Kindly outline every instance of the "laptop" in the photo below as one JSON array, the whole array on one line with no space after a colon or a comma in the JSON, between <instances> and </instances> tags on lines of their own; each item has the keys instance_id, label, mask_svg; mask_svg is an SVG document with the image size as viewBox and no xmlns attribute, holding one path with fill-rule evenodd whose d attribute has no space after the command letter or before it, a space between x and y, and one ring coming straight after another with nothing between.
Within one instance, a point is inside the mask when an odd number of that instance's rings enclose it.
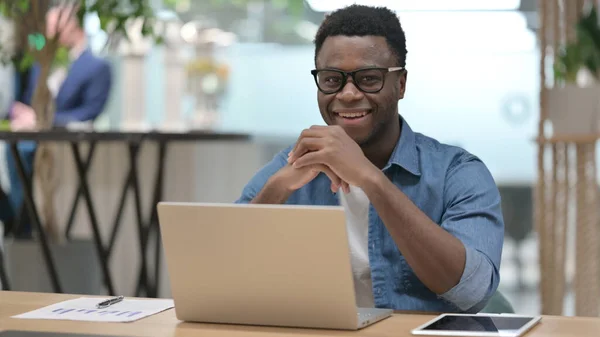
<instances>
[{"instance_id":1,"label":"laptop","mask_svg":"<svg viewBox=\"0 0 600 337\"><path fill-rule=\"evenodd\" d=\"M392 314L392 309L357 308L356 303L344 209L338 206L313 206L183 203L161 202L157 206L172 294L177 318L183 321L213 323L349 330L358 330L388 317Z\"/></svg>"}]
</instances>

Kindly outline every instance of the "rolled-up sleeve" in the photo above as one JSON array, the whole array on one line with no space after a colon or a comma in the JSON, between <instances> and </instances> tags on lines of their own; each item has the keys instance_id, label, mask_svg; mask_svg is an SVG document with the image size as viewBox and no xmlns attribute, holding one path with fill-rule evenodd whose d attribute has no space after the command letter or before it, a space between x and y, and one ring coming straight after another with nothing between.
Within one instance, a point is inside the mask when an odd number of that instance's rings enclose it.
<instances>
[{"instance_id":1,"label":"rolled-up sleeve","mask_svg":"<svg viewBox=\"0 0 600 337\"><path fill-rule=\"evenodd\" d=\"M234 202L239 204L246 203L250 203L262 189L271 176L274 174L287 164L287 155L291 149L291 147L276 154L272 160L261 168L250 180L243 189L240 197Z\"/></svg>"},{"instance_id":2,"label":"rolled-up sleeve","mask_svg":"<svg viewBox=\"0 0 600 337\"><path fill-rule=\"evenodd\" d=\"M465 154L456 160L456 164L448 170L444 192L446 210L442 218L441 226L451 234L458 238L464 245L466 252L466 259L464 271L458 284L444 294L440 295L443 299L452 303L464 312L477 312L483 309L498 287L500 279L499 272L504 236L504 223L502 215L500 193L489 171L478 158L468 154Z\"/></svg>"}]
</instances>

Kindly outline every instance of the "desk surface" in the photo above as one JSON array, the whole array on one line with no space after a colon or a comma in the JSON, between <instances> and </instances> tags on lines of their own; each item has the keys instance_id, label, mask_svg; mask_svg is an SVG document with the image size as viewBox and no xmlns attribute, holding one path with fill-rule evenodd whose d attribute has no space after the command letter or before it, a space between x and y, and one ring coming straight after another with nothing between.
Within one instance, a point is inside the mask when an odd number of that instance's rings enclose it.
<instances>
[{"instance_id":1,"label":"desk surface","mask_svg":"<svg viewBox=\"0 0 600 337\"><path fill-rule=\"evenodd\" d=\"M174 310L169 310L132 323L108 323L86 322L43 320L36 321L10 318L11 316L40 308L58 302L79 297L79 295L68 295L37 293L7 292L0 292L0 331L9 330L21 330L74 333L102 334L120 336L154 336L158 337L177 336L183 337L202 336L234 337L283 336L295 337L312 336L343 336L394 337L409 337L411 329L425 322L434 317L429 315L405 314L396 314L389 318L357 332L303 329L293 329L188 323L181 322L176 319ZM557 337L561 336L580 337L598 337L600 332L600 318L588 318L556 317L543 317L539 325L533 328L525 337Z\"/></svg>"}]
</instances>

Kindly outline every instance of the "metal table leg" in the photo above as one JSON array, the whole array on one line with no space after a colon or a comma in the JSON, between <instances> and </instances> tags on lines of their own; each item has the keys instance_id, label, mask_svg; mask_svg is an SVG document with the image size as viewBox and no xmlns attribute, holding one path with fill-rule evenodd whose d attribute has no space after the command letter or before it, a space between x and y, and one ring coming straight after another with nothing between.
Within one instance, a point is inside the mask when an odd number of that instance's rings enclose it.
<instances>
[{"instance_id":1,"label":"metal table leg","mask_svg":"<svg viewBox=\"0 0 600 337\"><path fill-rule=\"evenodd\" d=\"M140 243L141 261L140 276L136 289L136 296L141 296L141 292L144 290L147 296L151 297L152 293L151 288L148 283L147 260L146 256L147 246L147 229L144 225L141 206L141 195L139 185L139 175L137 163L140 147L140 143L130 143L129 148L131 181L134 197L136 217L137 217L138 237Z\"/></svg>"},{"instance_id":2,"label":"metal table leg","mask_svg":"<svg viewBox=\"0 0 600 337\"><path fill-rule=\"evenodd\" d=\"M102 241L97 219L87 181L84 163L77 142L71 142L71 147L75 161L84 200L87 206L89 216L93 232L94 239L98 255L104 275L104 280L109 294L113 296L115 293L109 268L108 267L108 261Z\"/></svg>"},{"instance_id":3,"label":"metal table leg","mask_svg":"<svg viewBox=\"0 0 600 337\"><path fill-rule=\"evenodd\" d=\"M6 291L10 290L10 284L8 276L6 270L6 266L3 252L1 248L0 249L0 281L2 285L2 290L6 290Z\"/></svg>"},{"instance_id":4,"label":"metal table leg","mask_svg":"<svg viewBox=\"0 0 600 337\"><path fill-rule=\"evenodd\" d=\"M122 189L121 194L118 205L118 209L115 218L111 232L110 238L106 253L108 258L112 254L112 250L116 241L118 231L120 227L122 215L124 210L125 200L129 189L132 184L132 173L131 168L126 176Z\"/></svg>"},{"instance_id":5,"label":"metal table leg","mask_svg":"<svg viewBox=\"0 0 600 337\"><path fill-rule=\"evenodd\" d=\"M157 169L155 181L156 182L153 195L153 202L151 209L150 221L146 224L143 217L141 203L141 194L139 184L139 172L137 162L141 146L141 142L131 142L128 147L129 155L130 169L124 182L113 227L109 244L107 248L107 257L110 257L121 223L121 220L128 191L131 188L133 192L138 231L138 237L140 245L141 263L137 284L135 292L135 296L141 296L143 292L147 297L157 297L160 269L160 252L161 246L156 205L162 198L164 174L164 166L167 146L166 142L160 141L159 146ZM156 267L154 275L154 283L150 278L148 270L148 265L147 256L149 241L152 231L156 231L156 246L155 257Z\"/></svg>"},{"instance_id":6,"label":"metal table leg","mask_svg":"<svg viewBox=\"0 0 600 337\"><path fill-rule=\"evenodd\" d=\"M157 204L162 200L163 194L164 169L167 151L167 141L159 141L159 148L158 165L157 176L155 182L154 200L153 201L149 229L149 233L153 228L156 232L155 253L155 272L153 293L154 297L158 297L158 293L160 276L160 271L161 241L161 235L158 217Z\"/></svg>"},{"instance_id":7,"label":"metal table leg","mask_svg":"<svg viewBox=\"0 0 600 337\"><path fill-rule=\"evenodd\" d=\"M155 266L153 283L150 281L145 281L145 285L151 285L148 297L158 297L158 291L160 275L160 263L161 243L160 230L158 220L157 204L162 200L163 191L164 171L165 160L167 148L167 141L159 140L158 145L157 170L155 180L153 196L153 200L151 205L149 222L146 227L145 234L143 238L143 244L147 249L150 237L154 230L156 238L155 247ZM144 282L143 279L150 277L141 269L138 279L138 288Z\"/></svg>"},{"instance_id":8,"label":"metal table leg","mask_svg":"<svg viewBox=\"0 0 600 337\"><path fill-rule=\"evenodd\" d=\"M128 150L130 167L123 185L118 205L118 209L115 218L111 232L110 239L106 252L107 259L110 258L121 224L122 217L127 196L130 188L133 190L138 231L138 239L140 243L140 248L142 268L143 275L147 275L147 264L145 250L146 252L146 241L142 239L146 236L146 229L143 223L141 204L141 194L139 189L139 185L137 161L141 146L141 140L139 141L132 141L128 143ZM135 292L136 296L141 296L141 292L145 291L147 296L150 297L151 292L147 282L147 277L144 277L142 283L138 282Z\"/></svg>"},{"instance_id":9,"label":"metal table leg","mask_svg":"<svg viewBox=\"0 0 600 337\"><path fill-rule=\"evenodd\" d=\"M26 173L18 149L16 142L11 142L10 147L11 153L14 158L19 177L23 186L24 202L30 216L30 220L34 227L38 231L42 248L42 252L50 275L50 279L55 293L62 293L62 288L60 284L56 268L50 249L45 232L41 224L41 221L36 209L32 191L32 183L30 178Z\"/></svg>"},{"instance_id":10,"label":"metal table leg","mask_svg":"<svg viewBox=\"0 0 600 337\"><path fill-rule=\"evenodd\" d=\"M79 182L76 194L73 201L65 232L66 239L70 239L71 230L73 226L78 204L80 200L83 196L83 192L82 190L81 183ZM87 174L91 165L92 160L96 146L96 142L91 142L90 145L89 151L86 158L84 165L84 173Z\"/></svg>"}]
</instances>

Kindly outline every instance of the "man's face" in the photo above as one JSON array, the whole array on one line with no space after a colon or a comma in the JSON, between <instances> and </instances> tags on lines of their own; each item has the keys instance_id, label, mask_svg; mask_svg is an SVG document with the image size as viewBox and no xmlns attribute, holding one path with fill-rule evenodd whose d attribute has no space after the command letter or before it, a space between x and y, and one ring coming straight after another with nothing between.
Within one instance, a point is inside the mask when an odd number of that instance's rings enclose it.
<instances>
[{"instance_id":1,"label":"man's face","mask_svg":"<svg viewBox=\"0 0 600 337\"><path fill-rule=\"evenodd\" d=\"M378 139L394 123L398 123L398 100L403 98L405 89L406 80L405 71L397 71L388 73L382 72L383 88L377 93L364 93L349 75L346 83L340 91L329 95L318 90L318 103L321 114L325 122L329 125L339 125L344 128L348 135L360 145L366 145ZM316 63L317 69L332 69L350 72L366 68L387 68L399 66L384 37L374 36L355 37L343 36L333 36L327 38L317 56ZM363 88L367 88L373 79L366 75L362 75L355 79L364 83Z\"/></svg>"},{"instance_id":2,"label":"man's face","mask_svg":"<svg viewBox=\"0 0 600 337\"><path fill-rule=\"evenodd\" d=\"M69 8L57 8L51 8L46 17L47 31L48 37L52 38L58 34L59 40L58 42L63 46L71 48L74 43L74 35L79 31L79 26L73 10Z\"/></svg>"}]
</instances>

